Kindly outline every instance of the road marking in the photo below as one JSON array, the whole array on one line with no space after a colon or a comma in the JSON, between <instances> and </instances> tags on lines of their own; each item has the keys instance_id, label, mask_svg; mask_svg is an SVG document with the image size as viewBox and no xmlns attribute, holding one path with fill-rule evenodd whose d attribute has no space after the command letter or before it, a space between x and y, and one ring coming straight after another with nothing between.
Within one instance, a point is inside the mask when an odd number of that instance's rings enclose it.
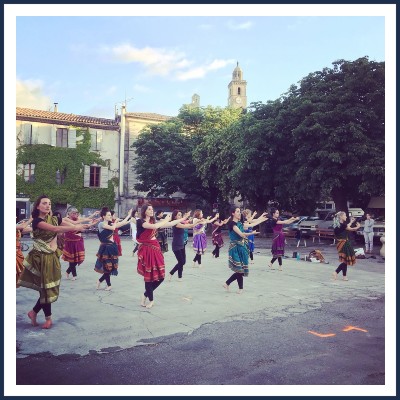
<instances>
[{"instance_id":1,"label":"road marking","mask_svg":"<svg viewBox=\"0 0 400 400\"><path fill-rule=\"evenodd\" d=\"M313 331L307 331L310 333L314 335L322 338L335 336L337 335L333 333L323 334Z\"/></svg>"},{"instance_id":2,"label":"road marking","mask_svg":"<svg viewBox=\"0 0 400 400\"><path fill-rule=\"evenodd\" d=\"M368 332L367 330L360 328L352 326L347 326L341 331L347 332L352 330L356 330L364 332Z\"/></svg>"}]
</instances>

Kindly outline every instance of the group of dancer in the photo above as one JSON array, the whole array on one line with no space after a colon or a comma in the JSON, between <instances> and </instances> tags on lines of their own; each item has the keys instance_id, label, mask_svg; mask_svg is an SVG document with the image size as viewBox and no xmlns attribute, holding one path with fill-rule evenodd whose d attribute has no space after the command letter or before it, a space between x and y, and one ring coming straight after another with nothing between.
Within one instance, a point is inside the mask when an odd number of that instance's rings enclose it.
<instances>
[{"instance_id":1,"label":"group of dancer","mask_svg":"<svg viewBox=\"0 0 400 400\"><path fill-rule=\"evenodd\" d=\"M39 298L33 308L27 314L33 326L37 326L37 315L42 309L46 318L42 328L49 329L52 325L51 312L51 304L58 299L61 277L60 256L70 264L65 274L68 280L71 273L74 281L77 277L76 267L85 260L85 253L82 232L98 222L98 236L100 243L94 268L101 276L96 282L96 289L101 289L102 282L106 283L104 290L111 291L111 276L118 276L118 257L122 255L121 245L114 239L119 228L130 222L135 246L133 254L137 253L137 272L144 278L144 291L141 297L140 305L147 308L154 307L154 292L165 279L165 265L162 245L157 234L159 230L172 227L172 250L178 263L170 270L168 280L171 281L175 273L178 272L178 282L182 281L183 271L186 261L186 245L185 234L189 228L193 228L193 249L195 253L192 267L201 267L201 258L207 248L206 224L212 224L212 242L215 247L212 253L213 257L218 258L220 249L224 244L222 236L222 226L227 224L229 235L228 266L233 273L222 286L228 292L231 283L237 281L239 295L243 290L243 278L249 276L249 260L253 263L254 243L254 236L260 233L252 228L270 219L273 232L272 243L272 257L269 267L277 260L281 272L285 243L285 238L282 231L283 225L297 221L295 217L280 221L278 210L273 209L269 218L265 211L259 218L255 218L257 213L246 209L241 213L240 207L233 207L228 218L221 220L218 212L214 217L204 218L202 210L195 210L192 218L190 218L191 211L184 213L180 210L174 210L171 215L156 219L154 210L151 204L144 205L139 212L131 209L123 220L118 219L109 208L105 207L86 218L80 217L77 208L69 208L66 218L52 214L51 201L46 195L42 195L34 202L32 217L23 224L17 224L17 287L21 286L33 289L39 292ZM347 215L343 212L338 212L335 218L335 234L338 240L337 247L341 264L334 273L334 279L341 270L346 281L347 265L354 265L355 260L354 252L346 232L358 229L360 225L352 226L353 220L346 224ZM19 240L22 232L31 231L34 246L25 258L21 252ZM56 240L60 234L64 240Z\"/></svg>"}]
</instances>

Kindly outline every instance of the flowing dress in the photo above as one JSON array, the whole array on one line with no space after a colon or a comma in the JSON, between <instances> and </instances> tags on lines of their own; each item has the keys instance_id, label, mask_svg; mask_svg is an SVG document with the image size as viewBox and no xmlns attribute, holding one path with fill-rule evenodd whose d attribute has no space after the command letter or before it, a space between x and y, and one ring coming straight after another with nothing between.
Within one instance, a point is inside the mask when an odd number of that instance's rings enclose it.
<instances>
[{"instance_id":1,"label":"flowing dress","mask_svg":"<svg viewBox=\"0 0 400 400\"><path fill-rule=\"evenodd\" d=\"M138 253L138 257L137 272L144 277L144 282L151 282L158 281L165 278L165 264L159 241L152 239L156 237L157 229L144 229L136 239L139 244Z\"/></svg>"},{"instance_id":2,"label":"flowing dress","mask_svg":"<svg viewBox=\"0 0 400 400\"><path fill-rule=\"evenodd\" d=\"M336 246L337 248L340 263L344 263L351 266L356 264L356 258L354 250L352 245L348 237L348 232L346 229L347 225L344 221L339 227L334 229L335 235L337 242Z\"/></svg>"},{"instance_id":3,"label":"flowing dress","mask_svg":"<svg viewBox=\"0 0 400 400\"><path fill-rule=\"evenodd\" d=\"M207 239L205 231L206 229L206 224L199 224L193 227L193 249L196 253L201 255L205 253L207 246Z\"/></svg>"},{"instance_id":4,"label":"flowing dress","mask_svg":"<svg viewBox=\"0 0 400 400\"><path fill-rule=\"evenodd\" d=\"M283 224L277 224L277 220L273 220L272 225L273 223L273 228L272 247L271 251L274 258L280 257L284 257L285 241L285 237L283 231Z\"/></svg>"},{"instance_id":5,"label":"flowing dress","mask_svg":"<svg viewBox=\"0 0 400 400\"><path fill-rule=\"evenodd\" d=\"M84 262L85 256L85 250L83 237L75 232L64 232L64 239L63 252L62 259L67 262L71 263L75 263L79 265Z\"/></svg>"},{"instance_id":6,"label":"flowing dress","mask_svg":"<svg viewBox=\"0 0 400 400\"><path fill-rule=\"evenodd\" d=\"M122 251L121 240L119 234L119 228L118 228L114 230L113 235L114 242L116 243L118 250L118 256L122 256ZM116 220L111 221L114 223L115 223Z\"/></svg>"},{"instance_id":7,"label":"flowing dress","mask_svg":"<svg viewBox=\"0 0 400 400\"><path fill-rule=\"evenodd\" d=\"M24 268L23 264L24 258L24 256L21 249L21 242L20 240L22 235L20 230L17 229L16 232L16 287L19 287L18 282L18 280L20 277Z\"/></svg>"},{"instance_id":8,"label":"flowing dress","mask_svg":"<svg viewBox=\"0 0 400 400\"><path fill-rule=\"evenodd\" d=\"M40 295L40 304L47 304L55 302L58 298L61 278L61 272L60 257L62 253L60 249L52 250L49 245L53 238L57 236L57 232L52 232L38 228L35 228L31 234L33 241L33 247L24 260L24 269L18 282L19 285L39 291ZM58 221L56 216L47 215L44 219L39 218L35 218L32 223L32 227L37 226L38 222L43 221L54 226L58 226Z\"/></svg>"},{"instance_id":9,"label":"flowing dress","mask_svg":"<svg viewBox=\"0 0 400 400\"><path fill-rule=\"evenodd\" d=\"M224 243L222 235L222 227L215 224L213 224L212 227L213 231L212 232L212 241L213 245L217 246L220 248L224 247Z\"/></svg>"},{"instance_id":10,"label":"flowing dress","mask_svg":"<svg viewBox=\"0 0 400 400\"><path fill-rule=\"evenodd\" d=\"M254 253L255 246L254 243L254 233L253 235L249 235L247 238L247 244L250 252ZM244 231L245 233L249 233L253 231L253 227L249 227L245 230Z\"/></svg>"},{"instance_id":11,"label":"flowing dress","mask_svg":"<svg viewBox=\"0 0 400 400\"><path fill-rule=\"evenodd\" d=\"M228 264L229 268L235 272L244 274L245 277L247 277L249 273L249 256L248 249L245 238L243 238L236 233L233 229L234 223L233 221L229 223L229 230L230 244L228 252ZM243 224L240 221L235 224L241 232L244 232Z\"/></svg>"},{"instance_id":12,"label":"flowing dress","mask_svg":"<svg viewBox=\"0 0 400 400\"><path fill-rule=\"evenodd\" d=\"M107 229L102 228L102 222L100 222L99 225L98 237L100 241L100 246L98 251L96 255L97 259L95 265L94 270L99 273L104 274L118 275L118 248L116 243L110 240L113 235L114 231Z\"/></svg>"}]
</instances>

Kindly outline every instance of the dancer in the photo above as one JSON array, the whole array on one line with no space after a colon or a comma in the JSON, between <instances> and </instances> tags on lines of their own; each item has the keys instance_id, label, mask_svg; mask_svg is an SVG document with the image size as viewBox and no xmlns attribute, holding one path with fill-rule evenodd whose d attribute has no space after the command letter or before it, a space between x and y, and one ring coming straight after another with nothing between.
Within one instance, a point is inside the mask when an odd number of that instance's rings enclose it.
<instances>
[{"instance_id":1,"label":"dancer","mask_svg":"<svg viewBox=\"0 0 400 400\"><path fill-rule=\"evenodd\" d=\"M256 235L260 233L257 231L253 231L250 233L245 233L243 224L240 220L241 216L240 208L234 206L231 210L231 221L228 223L228 227L230 240L228 264L229 268L234 272L228 280L223 285L226 291L229 291L229 286L233 281L237 280L239 289L236 293L241 294L243 290L243 276L247 277L249 273L248 262L249 255L247 246L245 240L249 235ZM255 226L267 220L268 219L265 213L253 223L248 225Z\"/></svg>"},{"instance_id":2,"label":"dancer","mask_svg":"<svg viewBox=\"0 0 400 400\"><path fill-rule=\"evenodd\" d=\"M298 217L292 217L286 220L279 220L279 210L274 208L271 210L272 220L272 227L273 233L272 244L272 248L271 250L273 257L268 265L270 269L273 269L273 264L278 258L279 271L282 271L282 257L284 256L285 242L285 237L282 231L283 225L292 223L300 218Z\"/></svg>"},{"instance_id":3,"label":"dancer","mask_svg":"<svg viewBox=\"0 0 400 400\"><path fill-rule=\"evenodd\" d=\"M364 223L364 227L363 234L365 241L365 245L366 253L372 253L373 247L373 242L374 234L373 229L374 223L374 219L372 219L370 214L368 212L366 215L366 219Z\"/></svg>"},{"instance_id":4,"label":"dancer","mask_svg":"<svg viewBox=\"0 0 400 400\"><path fill-rule=\"evenodd\" d=\"M69 279L70 272L72 275L71 281L75 281L77 278L76 266L82 264L85 258L85 253L84 240L80 231L64 233L62 237L59 237L58 247L63 251L62 259L70 264L66 272L66 279ZM81 218L79 212L76 207L68 207L67 214L63 221L71 225L86 222L92 222L85 227L89 227L96 223L99 220L94 220L94 217L99 214L99 211L94 212L89 217ZM57 217L56 213L53 214Z\"/></svg>"},{"instance_id":5,"label":"dancer","mask_svg":"<svg viewBox=\"0 0 400 400\"><path fill-rule=\"evenodd\" d=\"M340 264L333 274L333 279L337 280L337 276L340 271L342 271L344 281L348 281L347 272L347 266L355 265L356 261L355 253L352 245L348 237L348 231L355 231L360 228L360 224L357 222L355 227L350 227L356 219L352 217L350 220L350 223L346 223L347 217L346 213L340 210L335 216L333 220L333 224L335 236L337 243L336 245L339 257Z\"/></svg>"},{"instance_id":6,"label":"dancer","mask_svg":"<svg viewBox=\"0 0 400 400\"><path fill-rule=\"evenodd\" d=\"M257 213L255 210L252 215L251 210L247 209L245 209L242 214L243 216L245 230L243 231L246 233L251 233L253 229L251 226L247 226L252 222ZM247 242L249 250L250 262L252 264L254 264L253 257L254 250L255 248L254 239L254 235L249 235L247 238L248 242Z\"/></svg>"},{"instance_id":7,"label":"dancer","mask_svg":"<svg viewBox=\"0 0 400 400\"><path fill-rule=\"evenodd\" d=\"M172 227L186 220L190 213L186 213L182 218L171 221L171 215L168 215L163 219L156 223L154 216L154 211L151 204L145 204L141 210L141 219L137 220L137 240L139 244L137 272L144 277L145 287L145 291L142 296L141 303L142 307L152 308L154 304L153 292L163 281L165 277L165 268L164 257L159 243L156 237L158 228ZM147 297L150 303L146 305Z\"/></svg>"},{"instance_id":8,"label":"dancer","mask_svg":"<svg viewBox=\"0 0 400 400\"><path fill-rule=\"evenodd\" d=\"M161 250L163 253L168 251L167 248L166 243L167 245L167 238L164 227L163 229L158 229L157 234L157 239L160 245ZM156 222L160 222L163 218L164 212L161 210L160 210L156 212Z\"/></svg>"},{"instance_id":9,"label":"dancer","mask_svg":"<svg viewBox=\"0 0 400 400\"><path fill-rule=\"evenodd\" d=\"M117 246L118 250L118 256L122 256L122 251L121 240L119 234L119 229L120 228L116 228L113 233L113 239ZM111 211L112 220L112 224L115 224L121 221L118 217L114 210Z\"/></svg>"},{"instance_id":10,"label":"dancer","mask_svg":"<svg viewBox=\"0 0 400 400\"><path fill-rule=\"evenodd\" d=\"M58 225L57 217L50 215L51 211L51 200L45 195L41 195L35 202L33 206L32 219L32 237L34 242L33 248L28 254L23 263L25 267L18 282L18 285L39 291L40 295L36 305L27 313L33 326L37 326L36 318L38 313L42 308L45 315L46 320L42 328L47 329L51 328L52 324L52 317L51 303L58 300L61 275L60 257L61 253L57 246L57 233L61 233L71 231L82 231L86 229L86 226L81 224L71 225L63 221Z\"/></svg>"},{"instance_id":11,"label":"dancer","mask_svg":"<svg viewBox=\"0 0 400 400\"><path fill-rule=\"evenodd\" d=\"M220 257L219 256L219 251L224 245L224 243L222 235L222 226L229 222L230 217L226 218L228 219L223 220L222 222L220 218L219 219L215 220L212 226L212 242L215 247L213 251L212 252L212 256L216 258Z\"/></svg>"},{"instance_id":12,"label":"dancer","mask_svg":"<svg viewBox=\"0 0 400 400\"><path fill-rule=\"evenodd\" d=\"M131 217L132 208L129 211L125 219L119 222L112 223L112 214L108 207L103 207L100 213L102 220L98 225L98 237L100 241L100 246L96 255L97 259L95 265L94 270L103 275L96 281L96 289L99 290L103 281L106 280L106 288L103 290L110 291L111 289L111 284L110 275L118 276L118 254L119 254L117 245L114 241L114 231L128 222Z\"/></svg>"},{"instance_id":13,"label":"dancer","mask_svg":"<svg viewBox=\"0 0 400 400\"><path fill-rule=\"evenodd\" d=\"M32 230L30 226L28 225L30 225L32 221L32 217L30 217L27 221L21 222L16 225L16 285L17 289L19 287L18 282L18 280L20 277L24 268L23 264L24 258L24 256L21 249L21 243L20 239L21 239L23 233L31 232Z\"/></svg>"},{"instance_id":14,"label":"dancer","mask_svg":"<svg viewBox=\"0 0 400 400\"><path fill-rule=\"evenodd\" d=\"M138 215L138 211L137 209L133 211L132 212L132 216L130 220L131 231L132 239L135 245L133 251L133 255L132 253L133 257L138 249L138 243L136 239L137 231L137 223Z\"/></svg>"},{"instance_id":15,"label":"dancer","mask_svg":"<svg viewBox=\"0 0 400 400\"><path fill-rule=\"evenodd\" d=\"M188 220L185 220L172 227L173 234L172 245L172 249L177 260L177 263L174 267L169 273L169 281L171 281L172 277L177 270L178 272L178 282L182 281L183 268L186 262L186 257L184 237L185 232L188 228L192 228L194 225L193 223L189 223ZM182 218L182 210L174 210L171 217L172 221L178 220ZM204 223L208 222L198 221L197 224ZM190 216L190 211L184 215Z\"/></svg>"},{"instance_id":16,"label":"dancer","mask_svg":"<svg viewBox=\"0 0 400 400\"><path fill-rule=\"evenodd\" d=\"M194 226L193 231L193 249L196 254L193 260L193 267L196 267L196 262L198 263L198 267L201 267L201 255L205 253L207 246L207 238L205 230L206 230L206 224L213 222L220 217L218 212L214 217L215 218L209 219L212 217L207 217L207 219L203 220L203 213L201 209L196 209L194 213L193 222ZM206 223L200 223L201 220L206 221Z\"/></svg>"}]
</instances>

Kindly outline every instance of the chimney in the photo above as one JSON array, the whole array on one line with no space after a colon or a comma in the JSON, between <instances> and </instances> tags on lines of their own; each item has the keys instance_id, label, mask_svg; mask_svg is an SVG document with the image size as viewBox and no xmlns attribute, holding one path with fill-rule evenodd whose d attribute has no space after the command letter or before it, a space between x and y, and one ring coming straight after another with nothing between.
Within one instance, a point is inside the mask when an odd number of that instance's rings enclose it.
<instances>
[{"instance_id":1,"label":"chimney","mask_svg":"<svg viewBox=\"0 0 400 400\"><path fill-rule=\"evenodd\" d=\"M54 112L58 112L58 103L54 103Z\"/></svg>"}]
</instances>

